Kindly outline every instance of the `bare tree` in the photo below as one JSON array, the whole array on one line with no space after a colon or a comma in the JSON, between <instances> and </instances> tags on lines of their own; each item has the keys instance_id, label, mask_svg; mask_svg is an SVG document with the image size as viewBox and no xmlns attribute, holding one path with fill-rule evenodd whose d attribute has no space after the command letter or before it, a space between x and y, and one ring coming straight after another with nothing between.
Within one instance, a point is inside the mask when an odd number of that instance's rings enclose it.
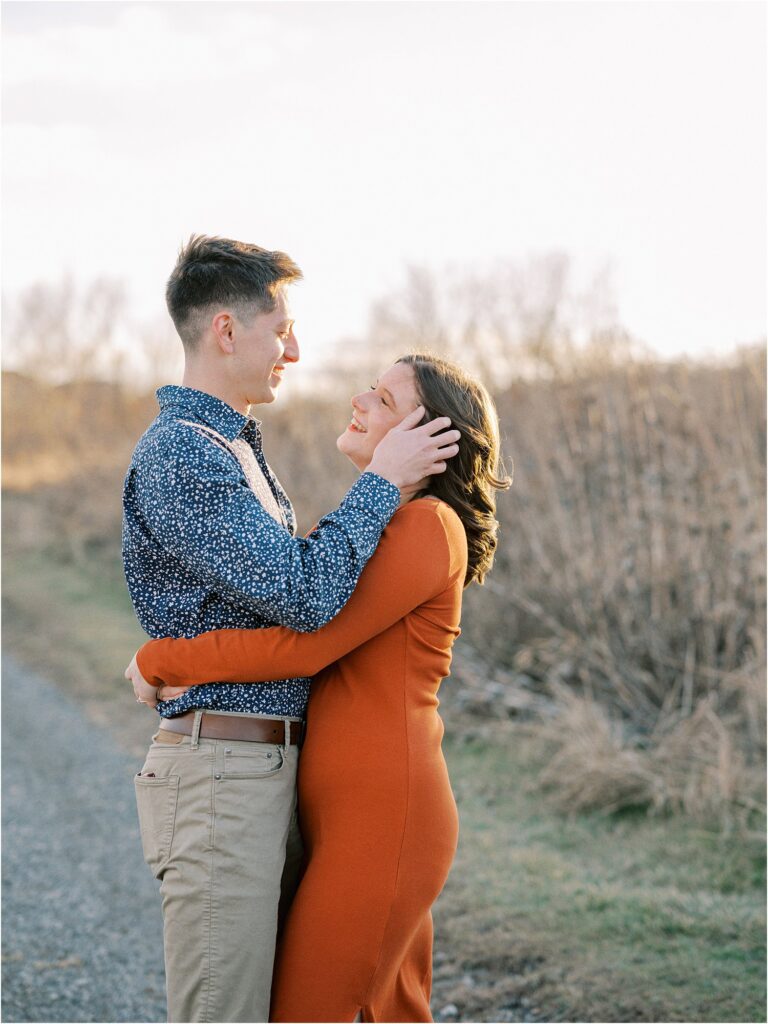
<instances>
[{"instance_id":1,"label":"bare tree","mask_svg":"<svg viewBox=\"0 0 768 1024\"><path fill-rule=\"evenodd\" d=\"M163 384L181 381L184 365L182 344L168 316L164 315L151 321L137 325L132 334L135 343L134 360L137 369L134 381L137 391L151 390Z\"/></svg>"},{"instance_id":2,"label":"bare tree","mask_svg":"<svg viewBox=\"0 0 768 1024\"><path fill-rule=\"evenodd\" d=\"M68 276L58 283L38 282L24 290L11 302L6 302L6 334L4 364L37 379L52 383L114 376L114 360L120 358L115 339L118 329L124 322L126 298L123 282L108 278L97 279L79 291Z\"/></svg>"},{"instance_id":3,"label":"bare tree","mask_svg":"<svg viewBox=\"0 0 768 1024\"><path fill-rule=\"evenodd\" d=\"M409 266L402 288L378 300L373 306L364 337L344 340L345 362L349 365L351 352L355 378L368 379L405 352L428 351L454 359L480 375L495 390L503 389L515 378L570 378L593 364L617 365L627 361L637 346L629 334L620 326L611 281L604 270L584 289L575 287L570 260L565 253L555 252L531 257L525 264L505 262L488 269L449 267L438 273L422 267Z\"/></svg>"}]
</instances>

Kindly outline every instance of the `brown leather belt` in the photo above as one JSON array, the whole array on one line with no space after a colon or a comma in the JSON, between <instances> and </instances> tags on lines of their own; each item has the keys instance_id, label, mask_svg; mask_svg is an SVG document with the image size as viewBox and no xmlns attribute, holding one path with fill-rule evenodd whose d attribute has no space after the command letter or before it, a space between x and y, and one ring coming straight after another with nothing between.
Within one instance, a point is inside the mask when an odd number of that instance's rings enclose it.
<instances>
[{"instance_id":1,"label":"brown leather belt","mask_svg":"<svg viewBox=\"0 0 768 1024\"><path fill-rule=\"evenodd\" d=\"M199 736L203 738L238 740L292 745L300 743L303 736L304 722L210 713L203 713L201 721ZM194 723L195 711L189 711L181 715L163 719L160 724L160 729L192 736Z\"/></svg>"}]
</instances>

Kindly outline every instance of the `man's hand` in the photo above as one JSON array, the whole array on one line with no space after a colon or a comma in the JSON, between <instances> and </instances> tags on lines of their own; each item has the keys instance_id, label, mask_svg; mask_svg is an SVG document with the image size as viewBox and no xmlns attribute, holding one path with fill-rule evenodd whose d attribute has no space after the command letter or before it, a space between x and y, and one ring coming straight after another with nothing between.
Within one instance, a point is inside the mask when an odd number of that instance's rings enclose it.
<instances>
[{"instance_id":1,"label":"man's hand","mask_svg":"<svg viewBox=\"0 0 768 1024\"><path fill-rule=\"evenodd\" d=\"M136 661L135 655L123 675L132 682L134 692L137 702L145 704L153 708L156 707L158 699L158 689L154 686L148 683L141 674Z\"/></svg>"},{"instance_id":2,"label":"man's hand","mask_svg":"<svg viewBox=\"0 0 768 1024\"><path fill-rule=\"evenodd\" d=\"M430 475L444 472L447 459L457 454L460 449L456 443L461 436L458 430L449 430L451 420L446 417L437 418L421 426L416 426L424 415L424 407L420 406L402 420L400 424L389 431L376 447L368 470L376 473L400 489L414 486Z\"/></svg>"}]
</instances>

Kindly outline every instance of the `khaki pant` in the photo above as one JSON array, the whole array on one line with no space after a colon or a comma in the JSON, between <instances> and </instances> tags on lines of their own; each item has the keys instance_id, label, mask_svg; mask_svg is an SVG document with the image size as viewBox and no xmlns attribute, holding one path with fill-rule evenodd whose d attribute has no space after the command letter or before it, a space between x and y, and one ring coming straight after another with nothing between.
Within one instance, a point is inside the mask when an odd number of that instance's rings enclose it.
<instances>
[{"instance_id":1,"label":"khaki pant","mask_svg":"<svg viewBox=\"0 0 768 1024\"><path fill-rule=\"evenodd\" d=\"M161 731L161 742L154 738L141 772L134 777L144 857L161 885L168 1012L170 1022L266 1022L268 1018L278 913L284 913L296 887L302 850L295 815L298 748L255 742L201 739Z\"/></svg>"}]
</instances>

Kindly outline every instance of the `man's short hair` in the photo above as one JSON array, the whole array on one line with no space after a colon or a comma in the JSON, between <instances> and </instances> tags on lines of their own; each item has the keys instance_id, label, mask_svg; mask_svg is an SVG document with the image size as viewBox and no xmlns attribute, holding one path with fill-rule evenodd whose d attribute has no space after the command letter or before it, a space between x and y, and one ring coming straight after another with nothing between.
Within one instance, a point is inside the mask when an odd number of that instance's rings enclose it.
<instances>
[{"instance_id":1,"label":"man's short hair","mask_svg":"<svg viewBox=\"0 0 768 1024\"><path fill-rule=\"evenodd\" d=\"M283 286L300 279L303 273L289 256L279 251L269 251L252 244L214 236L192 235L180 251L177 262L166 286L166 300L169 313L186 350L194 352L204 331L207 318L219 309L230 308L240 320L248 325L257 314L274 311L278 291Z\"/></svg>"}]
</instances>

